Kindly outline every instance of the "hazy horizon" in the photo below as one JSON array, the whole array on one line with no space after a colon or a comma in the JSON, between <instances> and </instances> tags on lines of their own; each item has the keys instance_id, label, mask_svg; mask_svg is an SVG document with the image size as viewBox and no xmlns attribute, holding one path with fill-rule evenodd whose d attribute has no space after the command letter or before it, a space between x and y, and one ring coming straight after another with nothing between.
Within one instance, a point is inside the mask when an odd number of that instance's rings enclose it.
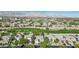
<instances>
[{"instance_id":1,"label":"hazy horizon","mask_svg":"<svg viewBox=\"0 0 79 59\"><path fill-rule=\"evenodd\" d=\"M72 17L79 17L79 11L0 11L0 15L9 14L20 14L18 15L23 14L39 14L52 15L59 15L57 16L61 15L59 16Z\"/></svg>"}]
</instances>

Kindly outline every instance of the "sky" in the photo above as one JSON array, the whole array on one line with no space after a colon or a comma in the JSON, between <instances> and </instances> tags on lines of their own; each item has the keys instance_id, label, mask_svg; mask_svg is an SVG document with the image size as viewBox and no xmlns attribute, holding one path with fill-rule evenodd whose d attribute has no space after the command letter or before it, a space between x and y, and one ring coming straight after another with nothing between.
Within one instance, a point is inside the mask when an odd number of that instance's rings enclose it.
<instances>
[{"instance_id":1,"label":"sky","mask_svg":"<svg viewBox=\"0 0 79 59\"><path fill-rule=\"evenodd\" d=\"M31 13L38 14L42 14L55 15L61 15L67 17L79 17L79 11L14 11L17 13L27 14Z\"/></svg>"},{"instance_id":2,"label":"sky","mask_svg":"<svg viewBox=\"0 0 79 59\"><path fill-rule=\"evenodd\" d=\"M43 14L56 15L61 15L69 17L79 17L79 7L78 9L79 0L71 0L73 1L67 0L51 0L53 1L49 0L0 0L0 11L16 11L16 13L38 13Z\"/></svg>"}]
</instances>

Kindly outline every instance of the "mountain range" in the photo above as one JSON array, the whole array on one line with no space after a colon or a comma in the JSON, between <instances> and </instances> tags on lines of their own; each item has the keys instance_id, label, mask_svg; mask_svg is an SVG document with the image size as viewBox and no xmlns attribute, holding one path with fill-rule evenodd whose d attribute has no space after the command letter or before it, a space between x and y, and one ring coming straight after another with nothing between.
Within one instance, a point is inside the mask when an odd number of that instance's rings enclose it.
<instances>
[{"instance_id":1,"label":"mountain range","mask_svg":"<svg viewBox=\"0 0 79 59\"><path fill-rule=\"evenodd\" d=\"M35 12L31 13L25 13L13 11L0 11L0 16L9 16L22 17L65 17L62 15L55 15L57 14L52 15L39 13L33 13Z\"/></svg>"}]
</instances>

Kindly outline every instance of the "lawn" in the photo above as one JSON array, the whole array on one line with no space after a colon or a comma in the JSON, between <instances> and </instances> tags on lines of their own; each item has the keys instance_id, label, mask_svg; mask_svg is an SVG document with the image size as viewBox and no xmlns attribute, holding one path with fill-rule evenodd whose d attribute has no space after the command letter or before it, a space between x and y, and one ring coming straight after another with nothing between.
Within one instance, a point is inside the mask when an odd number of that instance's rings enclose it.
<instances>
[{"instance_id":1,"label":"lawn","mask_svg":"<svg viewBox=\"0 0 79 59\"><path fill-rule=\"evenodd\" d=\"M74 33L79 34L79 30L75 29L68 29L70 30L66 29L55 30L43 29L31 28L18 28L16 29L12 29L7 31L10 32L14 33L19 32L26 32L30 33L28 32L39 33L43 33L41 32L46 33L58 33L56 34L65 33Z\"/></svg>"}]
</instances>

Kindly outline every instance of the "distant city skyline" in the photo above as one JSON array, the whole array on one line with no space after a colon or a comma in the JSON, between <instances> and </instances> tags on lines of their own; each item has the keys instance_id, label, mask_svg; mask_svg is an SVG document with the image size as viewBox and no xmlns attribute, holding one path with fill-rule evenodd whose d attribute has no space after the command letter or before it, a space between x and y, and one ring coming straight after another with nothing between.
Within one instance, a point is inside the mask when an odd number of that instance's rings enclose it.
<instances>
[{"instance_id":1,"label":"distant city skyline","mask_svg":"<svg viewBox=\"0 0 79 59\"><path fill-rule=\"evenodd\" d=\"M53 15L59 15L57 16L61 15L59 16L72 17L79 17L79 11L0 11L0 15L5 14L11 13L18 14L40 14Z\"/></svg>"}]
</instances>

